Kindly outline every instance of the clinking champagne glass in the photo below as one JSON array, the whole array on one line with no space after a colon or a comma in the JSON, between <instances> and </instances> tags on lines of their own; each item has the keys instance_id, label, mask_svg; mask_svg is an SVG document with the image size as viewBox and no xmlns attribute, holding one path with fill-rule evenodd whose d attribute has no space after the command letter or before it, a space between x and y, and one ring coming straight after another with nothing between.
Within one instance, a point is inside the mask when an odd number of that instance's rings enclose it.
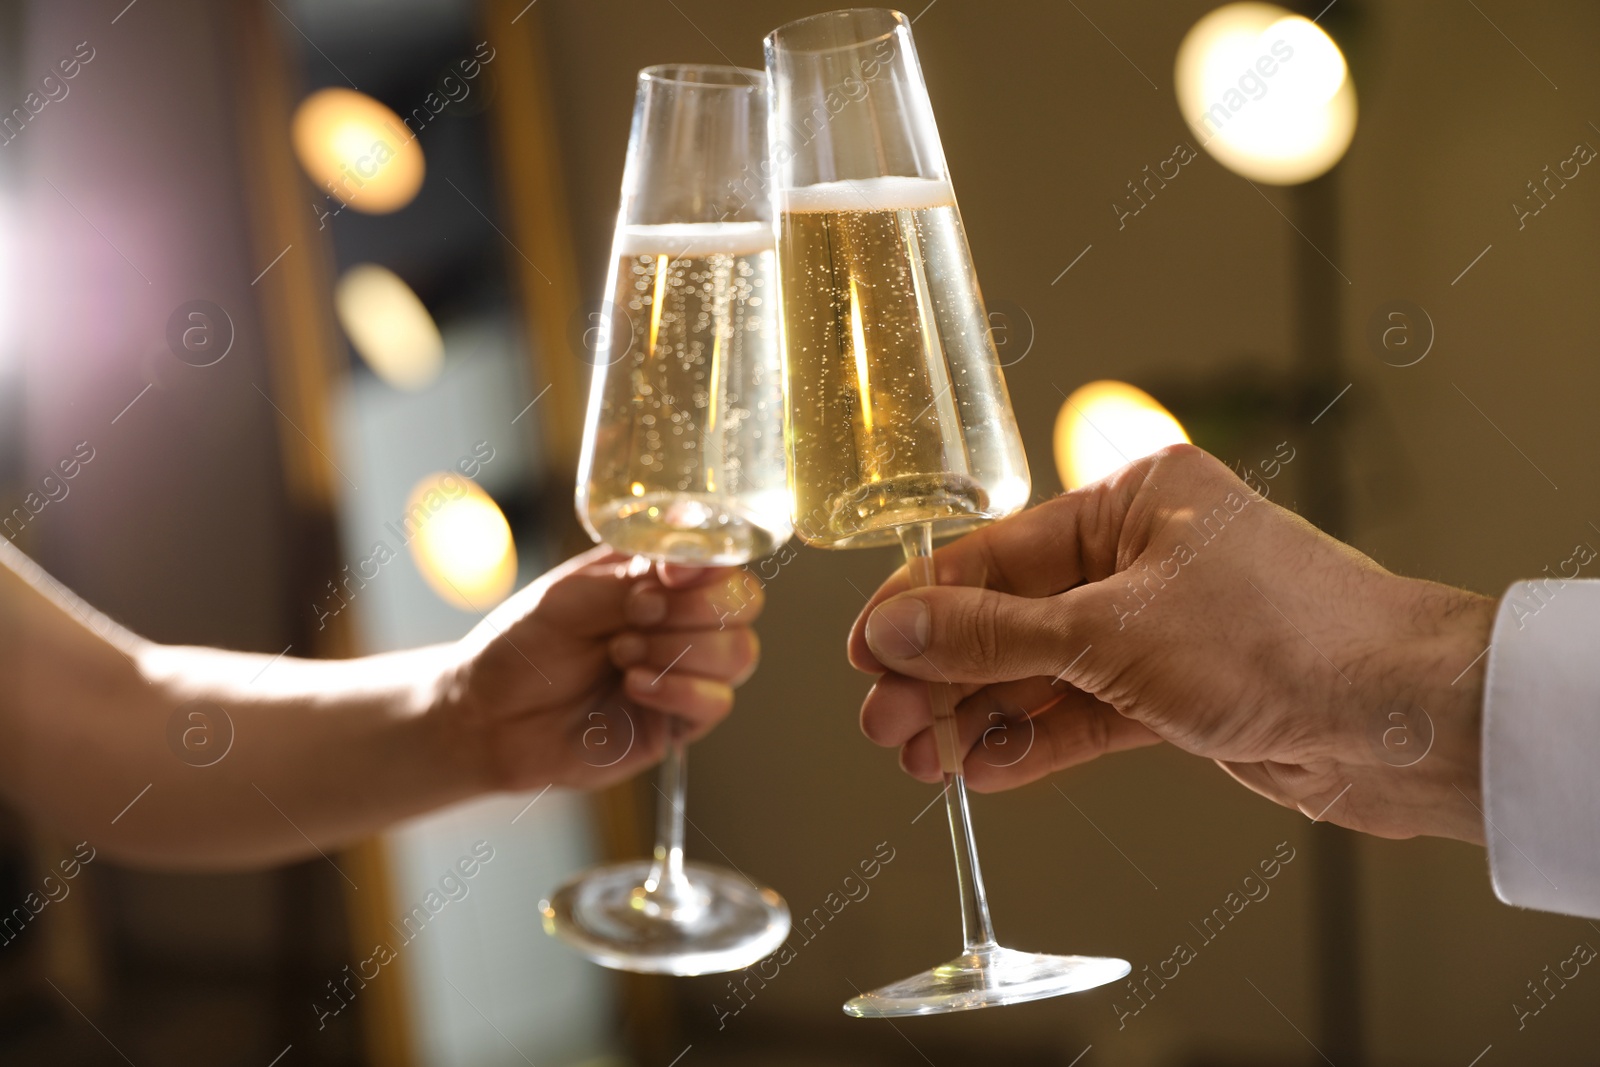
<instances>
[{"instance_id":1,"label":"clinking champagne glass","mask_svg":"<svg viewBox=\"0 0 1600 1067\"><path fill-rule=\"evenodd\" d=\"M761 72L714 66L657 66L640 72L608 285L609 303L598 317L594 372L577 484L577 512L591 536L621 551L655 560L692 565L733 565L769 554L792 535L782 434L782 387L770 198L728 196L765 159L766 79ZM695 975L745 968L775 950L789 933L790 916L782 897L732 871L684 861L685 755L675 723L661 770L654 859L604 867L576 876L541 906L547 928L602 965L641 972Z\"/></svg>"},{"instance_id":2,"label":"clinking champagne glass","mask_svg":"<svg viewBox=\"0 0 1600 1067\"><path fill-rule=\"evenodd\" d=\"M933 585L933 537L962 532L1021 510L1030 495L1029 475L907 20L898 11L859 9L818 15L781 26L764 41L772 96L768 152L779 219L778 260L782 294L790 478L797 532L808 544L831 548L902 544L913 586ZM1092 988L1125 976L1131 967L1121 959L1036 954L1001 948L994 936L973 836L958 744L953 686L931 682L929 688L957 869L964 939L963 955L928 971L851 999L843 1009L858 1018L930 1014L1033 1000Z\"/></svg>"}]
</instances>

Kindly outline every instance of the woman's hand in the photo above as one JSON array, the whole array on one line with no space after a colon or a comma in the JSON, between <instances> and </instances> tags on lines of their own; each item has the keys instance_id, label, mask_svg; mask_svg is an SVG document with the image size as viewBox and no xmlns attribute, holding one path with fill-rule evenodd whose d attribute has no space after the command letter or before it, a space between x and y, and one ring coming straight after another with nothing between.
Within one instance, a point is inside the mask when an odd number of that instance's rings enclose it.
<instances>
[{"instance_id":1,"label":"woman's hand","mask_svg":"<svg viewBox=\"0 0 1600 1067\"><path fill-rule=\"evenodd\" d=\"M446 656L434 712L477 757L489 788L515 790L554 784L588 789L626 779L662 758L671 720L678 720L690 741L706 733L732 709L733 692L756 668L759 646L751 624L763 605L758 583L742 581L739 569L649 565L601 547L567 561L500 605Z\"/></svg>"}]
</instances>

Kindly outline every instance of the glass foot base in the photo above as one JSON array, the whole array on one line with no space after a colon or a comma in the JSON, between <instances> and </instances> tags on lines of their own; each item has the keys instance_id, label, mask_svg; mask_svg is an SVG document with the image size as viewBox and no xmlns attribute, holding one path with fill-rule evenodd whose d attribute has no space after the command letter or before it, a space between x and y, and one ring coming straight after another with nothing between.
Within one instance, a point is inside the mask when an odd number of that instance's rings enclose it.
<instances>
[{"instance_id":1,"label":"glass foot base","mask_svg":"<svg viewBox=\"0 0 1600 1067\"><path fill-rule=\"evenodd\" d=\"M1019 1003L1087 990L1120 979L1132 971L1129 963L1121 959L1027 953L998 946L952 960L925 972L853 998L842 1007L846 1014L860 1018L879 1018L943 1013Z\"/></svg>"},{"instance_id":2,"label":"glass foot base","mask_svg":"<svg viewBox=\"0 0 1600 1067\"><path fill-rule=\"evenodd\" d=\"M645 894L642 887L651 870L650 862L638 861L591 870L568 881L540 906L546 932L563 939L597 964L628 971L686 976L716 973L745 968L770 954L782 944L790 931L790 914L784 901L773 889L756 888L732 871L695 864L684 865L689 892L676 906L665 906Z\"/></svg>"}]
</instances>

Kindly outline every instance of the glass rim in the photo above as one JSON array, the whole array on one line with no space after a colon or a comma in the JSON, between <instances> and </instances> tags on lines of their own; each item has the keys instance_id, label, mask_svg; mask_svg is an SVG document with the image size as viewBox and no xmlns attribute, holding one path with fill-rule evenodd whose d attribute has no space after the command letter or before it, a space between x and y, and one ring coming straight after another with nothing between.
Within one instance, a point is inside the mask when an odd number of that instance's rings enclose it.
<instances>
[{"instance_id":1,"label":"glass rim","mask_svg":"<svg viewBox=\"0 0 1600 1067\"><path fill-rule=\"evenodd\" d=\"M909 29L911 21L899 10L891 8L846 8L816 14L787 22L770 31L763 42L770 48L781 48L788 53L804 55L820 55L863 47L891 37L902 28ZM789 36L803 28L814 28L815 24L845 16L860 18L868 15L886 17L889 24L883 32L851 42L820 47L804 47L780 41L780 35Z\"/></svg>"},{"instance_id":2,"label":"glass rim","mask_svg":"<svg viewBox=\"0 0 1600 1067\"><path fill-rule=\"evenodd\" d=\"M764 71L721 64L672 63L652 65L638 71L638 82L654 82L666 84L695 86L710 89L736 89L764 91L766 87L766 76Z\"/></svg>"}]
</instances>

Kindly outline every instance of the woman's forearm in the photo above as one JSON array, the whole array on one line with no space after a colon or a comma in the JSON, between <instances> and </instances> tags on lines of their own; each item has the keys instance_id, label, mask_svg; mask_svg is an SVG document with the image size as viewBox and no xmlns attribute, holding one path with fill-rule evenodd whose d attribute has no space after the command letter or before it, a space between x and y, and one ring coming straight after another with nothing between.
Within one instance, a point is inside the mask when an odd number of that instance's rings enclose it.
<instances>
[{"instance_id":1,"label":"woman's forearm","mask_svg":"<svg viewBox=\"0 0 1600 1067\"><path fill-rule=\"evenodd\" d=\"M336 662L150 644L115 626L56 586L7 546L0 574L0 671L11 681L0 701L0 791L37 821L127 862L211 869L257 865L327 852L406 816L482 792L487 783L477 743L437 707L437 690L450 676L450 646Z\"/></svg>"},{"instance_id":2,"label":"woman's forearm","mask_svg":"<svg viewBox=\"0 0 1600 1067\"><path fill-rule=\"evenodd\" d=\"M117 626L61 587L7 543L0 541L0 793L36 821L125 862L180 868L235 868L324 854L400 819L493 790L605 786L632 776L660 758L671 721L698 735L728 714L735 688L754 668L758 645L749 627L763 601L728 569L677 570L666 576L602 547L568 561L512 595L460 643L360 659L327 661L154 645Z\"/></svg>"}]
</instances>

